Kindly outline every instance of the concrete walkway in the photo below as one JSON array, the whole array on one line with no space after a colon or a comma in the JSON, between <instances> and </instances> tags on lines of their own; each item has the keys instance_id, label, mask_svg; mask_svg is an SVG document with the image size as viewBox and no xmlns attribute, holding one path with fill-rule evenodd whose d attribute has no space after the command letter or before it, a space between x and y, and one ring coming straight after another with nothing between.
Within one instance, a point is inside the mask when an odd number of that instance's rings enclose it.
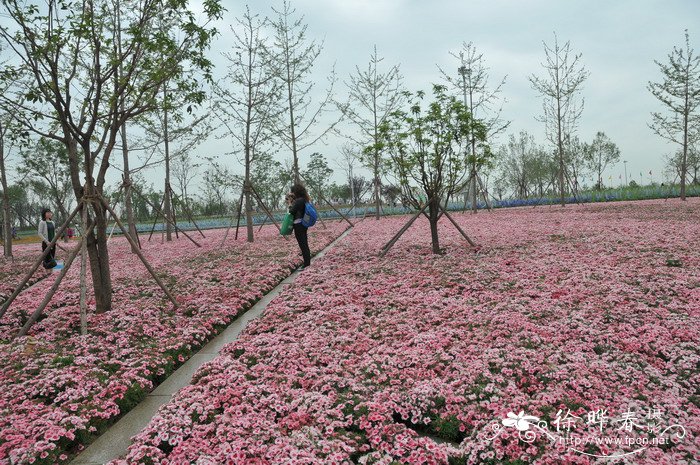
<instances>
[{"instance_id":1,"label":"concrete walkway","mask_svg":"<svg viewBox=\"0 0 700 465\"><path fill-rule=\"evenodd\" d=\"M141 402L118 421L73 460L70 465L101 465L125 455L128 447L131 443L131 438L142 430L150 421L160 406L170 401L172 395L181 388L190 384L193 375L203 364L217 357L220 350L224 345L236 340L246 327L249 322L259 317L270 302L288 286L294 282L300 271L296 270L271 291L260 299L256 304L235 320L220 334L208 343L173 373ZM314 261L320 259L328 250L349 233L351 229L348 229L314 257Z\"/></svg>"}]
</instances>

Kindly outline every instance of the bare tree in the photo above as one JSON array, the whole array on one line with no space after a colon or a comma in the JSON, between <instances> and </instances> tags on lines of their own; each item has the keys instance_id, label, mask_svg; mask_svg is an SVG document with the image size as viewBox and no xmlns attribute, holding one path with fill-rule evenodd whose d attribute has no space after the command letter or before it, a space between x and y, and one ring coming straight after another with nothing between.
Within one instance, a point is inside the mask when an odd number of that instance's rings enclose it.
<instances>
[{"instance_id":1,"label":"bare tree","mask_svg":"<svg viewBox=\"0 0 700 465\"><path fill-rule=\"evenodd\" d=\"M648 89L663 105L668 114L664 115L658 112L652 112L652 122L649 126L657 135L673 143L680 145L682 156L680 165L681 199L686 200L687 167L689 147L693 144L695 139L700 139L700 55L694 55L694 50L690 46L689 32L685 29L685 48L675 47L668 57L668 64L654 60L661 70L663 82L648 82Z\"/></svg>"},{"instance_id":2,"label":"bare tree","mask_svg":"<svg viewBox=\"0 0 700 465\"><path fill-rule=\"evenodd\" d=\"M457 71L459 78L439 68L444 80L459 92L466 106L474 118L480 119L487 131L487 141L491 144L496 136L506 130L510 123L509 121L503 121L500 117L503 101L499 96L506 81L507 76L503 77L495 87L490 87L488 71L483 54L477 52L476 48L471 42L462 44L462 49L456 53L449 53L460 62ZM476 139L471 134L470 139L471 152L469 161L470 175L470 186L473 213L477 212L477 199L479 170L488 163L491 157L490 153L477 153Z\"/></svg>"},{"instance_id":3,"label":"bare tree","mask_svg":"<svg viewBox=\"0 0 700 465\"><path fill-rule=\"evenodd\" d=\"M189 188L193 180L196 179L199 173L200 164L194 161L189 151L182 151L174 155L173 160L173 174L175 178L179 192L182 194L182 198L187 207L191 209L190 202Z\"/></svg>"},{"instance_id":4,"label":"bare tree","mask_svg":"<svg viewBox=\"0 0 700 465\"><path fill-rule=\"evenodd\" d=\"M275 59L270 53L267 42L265 29L269 24L268 20L251 14L248 6L242 17L236 19L237 27L231 27L232 39L232 51L223 54L228 63L226 78L227 88L219 85L215 88L218 99L216 112L228 135L234 139L242 146L243 152L242 160L245 170L243 188L248 242L254 242L254 233L252 211L252 197L254 188L251 182L252 170L257 157L270 142L274 133L274 126L281 113L277 106L281 88L274 71Z\"/></svg>"},{"instance_id":5,"label":"bare tree","mask_svg":"<svg viewBox=\"0 0 700 465\"><path fill-rule=\"evenodd\" d=\"M324 139L330 132L334 130L340 119L333 121L326 127L314 133L314 128L320 124L323 116L332 110L333 98L333 88L336 79L334 70L329 78L329 86L322 100L316 106L312 106L311 94L315 84L307 80L323 48L323 44L318 44L314 41L309 41L307 37L307 25L303 23L304 17L295 18L296 10L285 0L280 9L272 8L277 17L272 21L274 36L272 48L276 57L275 61L278 65L275 74L282 83L286 94L284 98L289 124L280 125L278 135L285 146L293 152L293 172L294 182L299 182L299 152Z\"/></svg>"},{"instance_id":6,"label":"bare tree","mask_svg":"<svg viewBox=\"0 0 700 465\"><path fill-rule=\"evenodd\" d=\"M7 161L9 154L9 145L5 145L9 138L9 126L12 120L10 116L4 108L0 108L0 187L2 190L2 204L3 220L2 225L3 247L3 255L6 257L12 257L11 208L10 193L7 176ZM12 80L3 79L1 86L2 93L8 92ZM0 43L0 52L5 51ZM0 63L0 66L4 67L6 63Z\"/></svg>"},{"instance_id":7,"label":"bare tree","mask_svg":"<svg viewBox=\"0 0 700 465\"><path fill-rule=\"evenodd\" d=\"M381 176L383 161L382 147L379 137L379 128L387 119L391 113L398 109L405 100L402 87L402 78L398 65L391 66L386 72L379 72L379 65L384 59L378 56L376 44L366 69L362 71L358 65L346 84L349 91L349 101L340 107L344 115L360 129L360 138L353 141L366 148L361 155L361 160L373 172L373 180L375 209L375 219L380 219L381 197Z\"/></svg>"},{"instance_id":8,"label":"bare tree","mask_svg":"<svg viewBox=\"0 0 700 465\"><path fill-rule=\"evenodd\" d=\"M105 179L119 132L125 123L158 107L158 97L167 81L177 80L179 89L187 89L190 101L197 102L205 98L194 73L183 73L183 63L189 62L208 75L211 64L203 55L216 31L196 22L186 3L154 0L121 0L121 54L115 46L116 34L112 0L63 0L57 5L53 1L44 7L18 0L4 0L2 5L14 24L13 28L0 27L0 37L17 56L19 63L4 71L19 80L17 91L0 95L0 102L26 130L62 142L68 151L72 185L77 201L90 203L96 234L87 235L87 246L98 313L111 309L112 286L107 243L107 209L103 200ZM222 9L217 0L204 2L205 15L209 20L221 17ZM158 28L162 17L172 18L172 30L180 32L178 41ZM121 78L114 84L121 63Z\"/></svg>"},{"instance_id":9,"label":"bare tree","mask_svg":"<svg viewBox=\"0 0 700 465\"><path fill-rule=\"evenodd\" d=\"M581 63L581 54L573 54L569 41L561 46L555 33L553 48L543 42L545 54L545 61L542 65L547 73L544 78L533 75L529 76L529 80L533 88L544 97L543 108L543 115L537 119L545 123L547 138L556 146L559 165L559 182L561 205L565 205L566 180L567 176L565 164L565 142L567 135L572 136L583 109L583 98L579 102L577 98L582 89L583 84L589 75Z\"/></svg>"},{"instance_id":10,"label":"bare tree","mask_svg":"<svg viewBox=\"0 0 700 465\"><path fill-rule=\"evenodd\" d=\"M7 133L8 129L6 116L0 108L0 186L2 190L2 204L3 220L2 224L3 246L3 255L6 257L12 257L12 251L11 212L10 193L7 178L7 167L6 160L9 152L6 148Z\"/></svg>"}]
</instances>

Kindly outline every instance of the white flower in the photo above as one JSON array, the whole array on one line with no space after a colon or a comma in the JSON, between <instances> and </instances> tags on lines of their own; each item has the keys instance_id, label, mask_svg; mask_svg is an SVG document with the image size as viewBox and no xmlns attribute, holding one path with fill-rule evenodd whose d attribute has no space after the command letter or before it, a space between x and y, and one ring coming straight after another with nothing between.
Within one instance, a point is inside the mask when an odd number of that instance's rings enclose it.
<instances>
[{"instance_id":1,"label":"white flower","mask_svg":"<svg viewBox=\"0 0 700 465\"><path fill-rule=\"evenodd\" d=\"M538 417L528 415L524 415L524 411L521 410L518 415L514 414L513 412L509 412L507 415L508 418L502 420L502 424L507 427L516 427L520 431L525 431L529 430L531 423L539 421Z\"/></svg>"}]
</instances>

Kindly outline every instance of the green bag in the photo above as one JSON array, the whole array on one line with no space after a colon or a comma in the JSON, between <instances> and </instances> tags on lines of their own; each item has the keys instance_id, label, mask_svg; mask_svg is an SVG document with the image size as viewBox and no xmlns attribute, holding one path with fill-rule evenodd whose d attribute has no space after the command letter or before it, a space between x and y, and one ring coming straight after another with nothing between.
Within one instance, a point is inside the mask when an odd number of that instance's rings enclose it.
<instances>
[{"instance_id":1,"label":"green bag","mask_svg":"<svg viewBox=\"0 0 700 465\"><path fill-rule=\"evenodd\" d=\"M284 218L281 225L280 231L281 235L286 236L291 234L293 230L293 216L291 213L287 213Z\"/></svg>"}]
</instances>

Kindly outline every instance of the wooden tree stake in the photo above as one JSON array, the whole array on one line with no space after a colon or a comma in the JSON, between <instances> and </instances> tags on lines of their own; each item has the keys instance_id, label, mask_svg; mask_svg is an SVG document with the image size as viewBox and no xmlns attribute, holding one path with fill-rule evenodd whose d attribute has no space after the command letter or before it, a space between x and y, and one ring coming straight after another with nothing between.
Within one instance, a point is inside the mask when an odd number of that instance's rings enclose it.
<instances>
[{"instance_id":1,"label":"wooden tree stake","mask_svg":"<svg viewBox=\"0 0 700 465\"><path fill-rule=\"evenodd\" d=\"M50 252L51 248L56 244L61 235L78 212L81 206L80 202L72 212L64 223L56 233L54 238L48 245L39 258L35 263L22 281L15 289L8 299L5 301L0 309L0 319L6 313L10 305L21 292L32 276L43 262L45 258Z\"/></svg>"},{"instance_id":2,"label":"wooden tree stake","mask_svg":"<svg viewBox=\"0 0 700 465\"><path fill-rule=\"evenodd\" d=\"M163 291L176 308L178 306L177 302L162 282L136 245L135 241L124 227L120 220L115 215L115 220L125 236L132 246L136 248L135 252L138 256L146 268ZM99 200L108 211L114 215L114 213L111 208L104 199L100 196Z\"/></svg>"}]
</instances>

